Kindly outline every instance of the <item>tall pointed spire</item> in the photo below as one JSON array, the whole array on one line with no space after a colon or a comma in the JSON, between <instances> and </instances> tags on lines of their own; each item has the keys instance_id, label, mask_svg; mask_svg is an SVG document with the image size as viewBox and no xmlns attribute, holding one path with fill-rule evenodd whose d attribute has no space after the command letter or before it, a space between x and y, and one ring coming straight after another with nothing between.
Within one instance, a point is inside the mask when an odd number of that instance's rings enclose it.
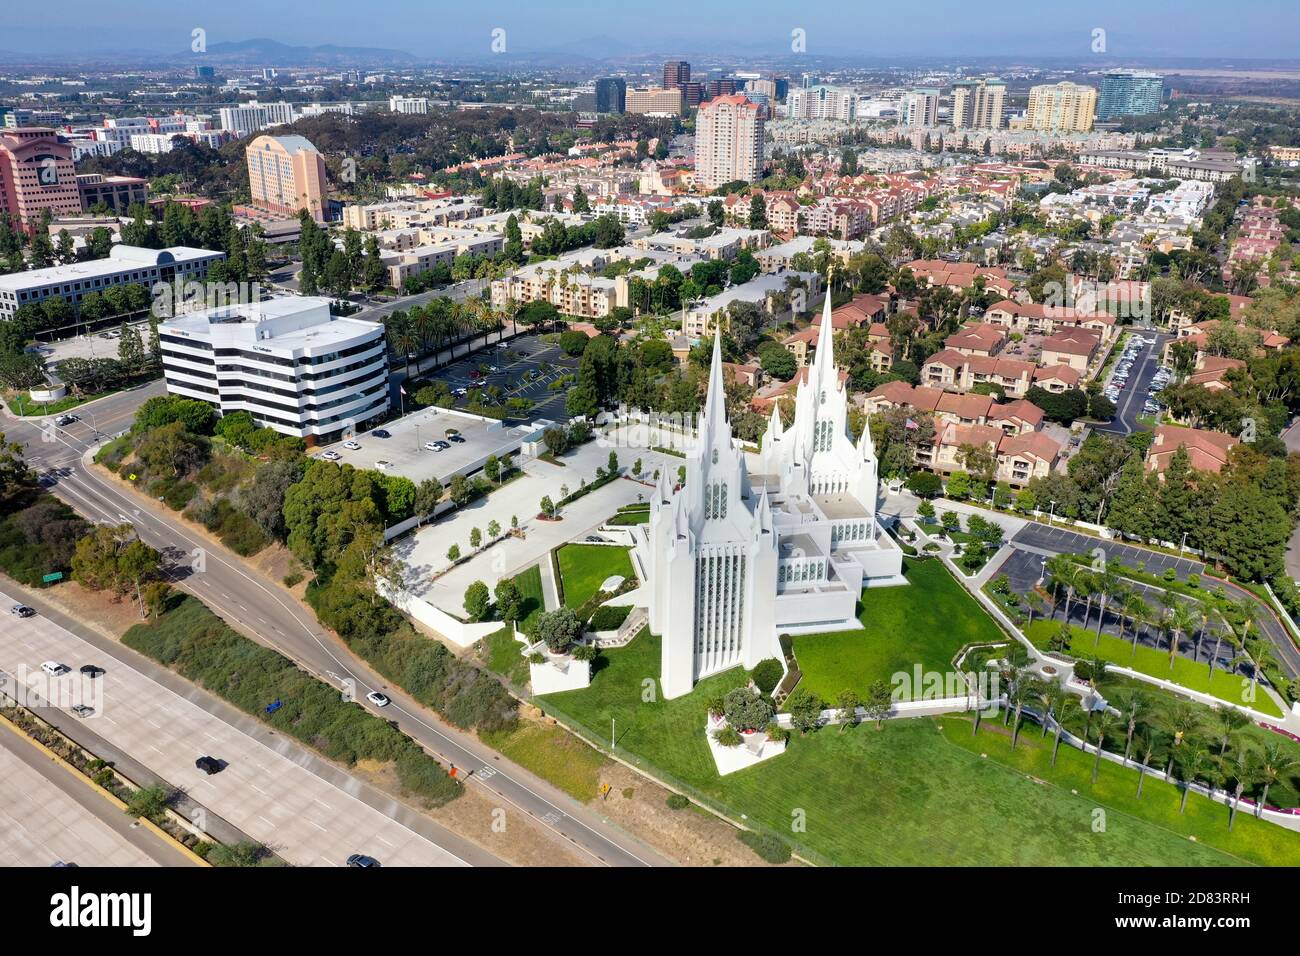
<instances>
[{"instance_id":1,"label":"tall pointed spire","mask_svg":"<svg viewBox=\"0 0 1300 956\"><path fill-rule=\"evenodd\" d=\"M722 329L715 323L714 343L704 411L705 418L710 429L715 428L725 420L726 399L723 378L721 344Z\"/></svg>"},{"instance_id":2,"label":"tall pointed spire","mask_svg":"<svg viewBox=\"0 0 1300 956\"><path fill-rule=\"evenodd\" d=\"M859 441L858 446L862 461L873 460L875 456L874 447L874 442L870 432L870 414L865 417L862 434Z\"/></svg>"},{"instance_id":3,"label":"tall pointed spire","mask_svg":"<svg viewBox=\"0 0 1300 956\"><path fill-rule=\"evenodd\" d=\"M814 359L815 364L819 370L833 366L833 333L832 310L832 294L828 284Z\"/></svg>"}]
</instances>

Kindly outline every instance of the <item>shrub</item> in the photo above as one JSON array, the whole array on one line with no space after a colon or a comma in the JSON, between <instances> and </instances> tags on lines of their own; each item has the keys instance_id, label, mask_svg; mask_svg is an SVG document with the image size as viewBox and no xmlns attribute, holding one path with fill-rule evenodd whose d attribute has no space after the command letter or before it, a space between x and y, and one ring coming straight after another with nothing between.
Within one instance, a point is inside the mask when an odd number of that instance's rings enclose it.
<instances>
[{"instance_id":1,"label":"shrub","mask_svg":"<svg viewBox=\"0 0 1300 956\"><path fill-rule=\"evenodd\" d=\"M632 609L630 605L616 606L602 605L596 609L591 618L588 625L589 630L596 631L604 631L617 630L624 622L629 615Z\"/></svg>"},{"instance_id":2,"label":"shrub","mask_svg":"<svg viewBox=\"0 0 1300 956\"><path fill-rule=\"evenodd\" d=\"M713 732L713 736L715 740L720 746L727 747L734 747L738 746L743 742L739 732L732 726L726 725Z\"/></svg>"},{"instance_id":3,"label":"shrub","mask_svg":"<svg viewBox=\"0 0 1300 956\"><path fill-rule=\"evenodd\" d=\"M731 691L724 697L724 712L730 725L739 730L753 730L765 727L771 719L774 711L770 698L752 693L747 687L741 687Z\"/></svg>"},{"instance_id":4,"label":"shrub","mask_svg":"<svg viewBox=\"0 0 1300 956\"><path fill-rule=\"evenodd\" d=\"M666 800L666 804L670 809L677 810L683 810L690 806L690 802L688 798L681 794L677 793L670 793Z\"/></svg>"},{"instance_id":5,"label":"shrub","mask_svg":"<svg viewBox=\"0 0 1300 956\"><path fill-rule=\"evenodd\" d=\"M784 673L781 663L772 657L759 662L750 673L750 677L762 694L771 694L780 681Z\"/></svg>"},{"instance_id":6,"label":"shrub","mask_svg":"<svg viewBox=\"0 0 1300 956\"><path fill-rule=\"evenodd\" d=\"M786 843L775 838L747 831L739 831L737 835L739 840L751 849L764 861L774 865L780 865L790 861L792 854L790 848Z\"/></svg>"}]
</instances>

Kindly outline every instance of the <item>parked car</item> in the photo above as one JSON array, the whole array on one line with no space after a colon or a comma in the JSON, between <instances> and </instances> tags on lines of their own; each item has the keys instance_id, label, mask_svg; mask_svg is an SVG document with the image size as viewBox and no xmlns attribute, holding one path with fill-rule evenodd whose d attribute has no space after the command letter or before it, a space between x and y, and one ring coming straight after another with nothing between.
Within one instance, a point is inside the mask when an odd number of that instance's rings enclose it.
<instances>
[{"instance_id":1,"label":"parked car","mask_svg":"<svg viewBox=\"0 0 1300 956\"><path fill-rule=\"evenodd\" d=\"M425 442L423 447L427 450L438 452L442 450L442 449L438 442L431 441Z\"/></svg>"},{"instance_id":2,"label":"parked car","mask_svg":"<svg viewBox=\"0 0 1300 956\"><path fill-rule=\"evenodd\" d=\"M383 428L373 430L370 434L374 437L384 439L390 438L392 434Z\"/></svg>"},{"instance_id":3,"label":"parked car","mask_svg":"<svg viewBox=\"0 0 1300 956\"><path fill-rule=\"evenodd\" d=\"M436 440L433 444L437 446L438 450L442 450L447 449L451 447L450 443L444 440Z\"/></svg>"},{"instance_id":4,"label":"parked car","mask_svg":"<svg viewBox=\"0 0 1300 956\"><path fill-rule=\"evenodd\" d=\"M34 616L37 612L32 608L22 604L11 606L10 613L18 617L23 618Z\"/></svg>"},{"instance_id":5,"label":"parked car","mask_svg":"<svg viewBox=\"0 0 1300 956\"><path fill-rule=\"evenodd\" d=\"M382 866L375 858L362 854L351 854L346 861L346 865L350 867L363 868L376 868Z\"/></svg>"},{"instance_id":6,"label":"parked car","mask_svg":"<svg viewBox=\"0 0 1300 956\"><path fill-rule=\"evenodd\" d=\"M51 661L46 661L41 664L41 669L50 676L60 676L69 672L70 668L62 663Z\"/></svg>"},{"instance_id":7,"label":"parked car","mask_svg":"<svg viewBox=\"0 0 1300 956\"><path fill-rule=\"evenodd\" d=\"M320 454L320 459L328 461L337 461L341 459L341 455L338 453L331 450L330 451L326 451Z\"/></svg>"},{"instance_id":8,"label":"parked car","mask_svg":"<svg viewBox=\"0 0 1300 956\"><path fill-rule=\"evenodd\" d=\"M389 460L380 460L376 461L376 467L381 470L385 470L393 465Z\"/></svg>"},{"instance_id":9,"label":"parked car","mask_svg":"<svg viewBox=\"0 0 1300 956\"><path fill-rule=\"evenodd\" d=\"M200 756L194 763L197 769L210 776L220 772L223 768L222 762L210 756Z\"/></svg>"},{"instance_id":10,"label":"parked car","mask_svg":"<svg viewBox=\"0 0 1300 956\"><path fill-rule=\"evenodd\" d=\"M360 444L353 440L348 440L343 442L343 447L350 450L360 450L361 447Z\"/></svg>"},{"instance_id":11,"label":"parked car","mask_svg":"<svg viewBox=\"0 0 1300 956\"><path fill-rule=\"evenodd\" d=\"M86 718L91 716L95 713L93 708L87 705L81 704L72 707L71 712L80 718Z\"/></svg>"},{"instance_id":12,"label":"parked car","mask_svg":"<svg viewBox=\"0 0 1300 956\"><path fill-rule=\"evenodd\" d=\"M95 678L105 673L104 669L94 664L86 664L79 667L79 672L84 676Z\"/></svg>"},{"instance_id":13,"label":"parked car","mask_svg":"<svg viewBox=\"0 0 1300 956\"><path fill-rule=\"evenodd\" d=\"M458 397L463 397L468 394L468 390L463 387L459 387L453 390L453 394Z\"/></svg>"},{"instance_id":14,"label":"parked car","mask_svg":"<svg viewBox=\"0 0 1300 956\"><path fill-rule=\"evenodd\" d=\"M390 698L383 694L377 691L372 691L366 694L366 699L371 703L378 707L386 707L390 702Z\"/></svg>"},{"instance_id":15,"label":"parked car","mask_svg":"<svg viewBox=\"0 0 1300 956\"><path fill-rule=\"evenodd\" d=\"M448 435L449 440L454 443L465 443L467 440L459 433Z\"/></svg>"}]
</instances>

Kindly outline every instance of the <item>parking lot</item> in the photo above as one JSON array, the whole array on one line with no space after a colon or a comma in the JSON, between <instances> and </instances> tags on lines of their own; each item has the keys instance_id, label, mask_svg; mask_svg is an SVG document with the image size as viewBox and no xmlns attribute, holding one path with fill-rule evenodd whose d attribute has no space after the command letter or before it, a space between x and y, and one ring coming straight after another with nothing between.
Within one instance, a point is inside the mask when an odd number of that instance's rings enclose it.
<instances>
[{"instance_id":1,"label":"parking lot","mask_svg":"<svg viewBox=\"0 0 1300 956\"><path fill-rule=\"evenodd\" d=\"M1159 393L1171 379L1171 372L1160 365L1160 358L1166 336L1151 332L1135 331L1129 338L1104 387L1103 394L1118 407L1116 415L1108 425L1099 426L1098 430L1124 435L1140 429L1139 416L1156 414L1163 406L1159 400Z\"/></svg>"},{"instance_id":2,"label":"parking lot","mask_svg":"<svg viewBox=\"0 0 1300 956\"><path fill-rule=\"evenodd\" d=\"M479 468L489 455L515 454L519 449L521 436L529 431L517 426L451 414L436 408L427 408L350 439L323 447L315 456L363 468L406 477L417 483L432 477L446 484L455 473L467 474ZM446 446L433 450L425 446L438 441ZM448 431L458 432L462 441L452 441ZM376 437L375 431L388 433L389 438Z\"/></svg>"}]
</instances>

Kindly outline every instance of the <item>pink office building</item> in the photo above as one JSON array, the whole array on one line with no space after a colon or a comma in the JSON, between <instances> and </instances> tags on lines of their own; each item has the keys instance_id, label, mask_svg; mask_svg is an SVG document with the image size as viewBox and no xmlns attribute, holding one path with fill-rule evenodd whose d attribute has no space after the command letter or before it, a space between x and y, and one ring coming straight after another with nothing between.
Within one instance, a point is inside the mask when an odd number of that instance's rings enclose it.
<instances>
[{"instance_id":1,"label":"pink office building","mask_svg":"<svg viewBox=\"0 0 1300 956\"><path fill-rule=\"evenodd\" d=\"M38 127L22 127L0 131L0 213L6 214L29 231L36 227L44 210L49 209L54 217L80 214L81 202L70 146L53 129Z\"/></svg>"}]
</instances>

